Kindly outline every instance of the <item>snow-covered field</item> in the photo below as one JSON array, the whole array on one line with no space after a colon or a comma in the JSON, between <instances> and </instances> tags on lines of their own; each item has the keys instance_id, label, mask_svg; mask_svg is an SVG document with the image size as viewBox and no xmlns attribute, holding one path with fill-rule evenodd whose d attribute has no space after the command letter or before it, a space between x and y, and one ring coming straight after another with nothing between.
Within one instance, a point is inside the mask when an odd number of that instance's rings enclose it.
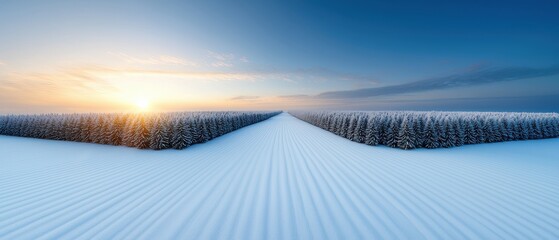
<instances>
[{"instance_id":1,"label":"snow-covered field","mask_svg":"<svg viewBox=\"0 0 559 240\"><path fill-rule=\"evenodd\" d=\"M383 147L373 147L349 141L283 113L270 119L181 151L175 150L152 151L102 145L0 136L0 239L241 239L358 239L385 238L418 239L559 239L559 139L555 139L475 145L452 149L418 150L407 151Z\"/></svg>"}]
</instances>

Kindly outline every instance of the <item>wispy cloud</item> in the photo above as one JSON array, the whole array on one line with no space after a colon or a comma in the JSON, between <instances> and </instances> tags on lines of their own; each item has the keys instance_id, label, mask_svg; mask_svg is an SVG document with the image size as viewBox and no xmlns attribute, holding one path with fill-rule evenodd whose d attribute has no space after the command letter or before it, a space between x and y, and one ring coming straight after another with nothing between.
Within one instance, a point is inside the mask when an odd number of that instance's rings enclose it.
<instances>
[{"instance_id":1,"label":"wispy cloud","mask_svg":"<svg viewBox=\"0 0 559 240\"><path fill-rule=\"evenodd\" d=\"M321 80L326 81L330 80L341 81L352 81L357 83L376 84L379 82L374 77L370 76L354 74L340 72L325 68L303 68L285 72L290 74L286 75L287 78L294 76L296 76L302 79L307 79L311 77L317 80ZM281 75L281 72L277 73Z\"/></svg>"},{"instance_id":2,"label":"wispy cloud","mask_svg":"<svg viewBox=\"0 0 559 240\"><path fill-rule=\"evenodd\" d=\"M295 82L303 80L342 80L363 81L361 80L371 81L371 79L359 76L338 73L323 69L307 69L280 71L275 70L269 71L201 71L183 70L151 69L136 67L124 68L108 67L96 65L61 68L60 71L43 73L25 72L17 72L11 73L4 79L0 79L3 83L10 82L40 82L55 85L81 86L83 87L90 86L94 83L99 84L106 84L105 78L122 76L129 77L151 77L155 78L162 77L189 80L214 81L272 81L277 80L282 81Z\"/></svg>"},{"instance_id":3,"label":"wispy cloud","mask_svg":"<svg viewBox=\"0 0 559 240\"><path fill-rule=\"evenodd\" d=\"M89 66L72 67L62 68L57 71L51 72L10 72L0 76L0 102L6 103L19 104L41 105L50 103L58 106L69 99L84 98L90 97L97 98L108 93L115 93L119 91L113 84L120 79L138 79L139 82L143 79L153 79L158 80L165 79L181 79L185 81L263 81L274 77L276 73L266 72L233 72L170 70L153 70L142 68L113 68L93 65ZM256 100L257 96L241 96L232 100ZM113 79L108 82L107 79Z\"/></svg>"},{"instance_id":4,"label":"wispy cloud","mask_svg":"<svg viewBox=\"0 0 559 240\"><path fill-rule=\"evenodd\" d=\"M63 71L44 73L17 73L11 72L4 75L0 76L0 102L5 103L0 105L0 112L16 112L28 109L37 112L44 112L43 108L47 109L54 106L68 106L86 102L92 102L99 101L100 97L106 94L114 93L117 89L104 80L88 72L85 72L80 69L66 69Z\"/></svg>"},{"instance_id":5,"label":"wispy cloud","mask_svg":"<svg viewBox=\"0 0 559 240\"><path fill-rule=\"evenodd\" d=\"M7 65L2 61L0 59L0 66L2 66Z\"/></svg>"},{"instance_id":6,"label":"wispy cloud","mask_svg":"<svg viewBox=\"0 0 559 240\"><path fill-rule=\"evenodd\" d=\"M98 107L102 104L109 106L123 103L124 96L138 90L124 88L135 81L154 81L145 83L145 86L172 81L180 81L191 82L180 86L210 86L211 82L228 81L237 81L245 83L283 81L295 84L283 86L286 87L290 86L295 89L301 89L299 83L320 83L324 81L372 81L372 78L348 74L340 73L326 69L268 70L256 70L214 69L205 70L180 67L169 68L165 66L143 66L147 64L162 65L158 61L138 62L132 59L138 64L111 67L104 65L85 65L69 67L61 67L54 71L43 72L19 71L13 69L0 75L0 103L0 112L13 112L19 109L32 109L37 112L41 109L58 109L72 105L79 109L79 106ZM259 106L264 107L273 104L284 107L315 104L316 100L298 103L300 99L294 98L280 98L272 96L258 96L259 92L230 98L231 94L222 100L228 101L226 106ZM208 82L203 84L199 81Z\"/></svg>"},{"instance_id":7,"label":"wispy cloud","mask_svg":"<svg viewBox=\"0 0 559 240\"><path fill-rule=\"evenodd\" d=\"M130 69L117 69L105 68L103 69L87 70L101 74L124 75L132 76L155 77L166 77L190 80L220 81L252 81L256 80L261 79L260 75L256 73L244 72L221 72L199 71L181 71L159 70Z\"/></svg>"},{"instance_id":8,"label":"wispy cloud","mask_svg":"<svg viewBox=\"0 0 559 240\"><path fill-rule=\"evenodd\" d=\"M230 67L234 66L233 61L235 60L235 56L233 54L229 53L219 53L211 51L208 51L208 54L212 61L210 65L216 67Z\"/></svg>"},{"instance_id":9,"label":"wispy cloud","mask_svg":"<svg viewBox=\"0 0 559 240\"><path fill-rule=\"evenodd\" d=\"M392 95L421 92L428 91L480 85L491 83L510 81L533 78L556 75L559 74L559 66L552 66L554 67L542 68L516 67L496 68L488 68L476 69L459 74L456 74L443 77L427 79L404 84L381 87L373 88L363 88L354 90L342 91L332 91L319 94L316 98L331 99L345 99L366 98L387 95Z\"/></svg>"},{"instance_id":10,"label":"wispy cloud","mask_svg":"<svg viewBox=\"0 0 559 240\"><path fill-rule=\"evenodd\" d=\"M301 94L296 94L292 95L284 95L278 96L278 98L285 99L298 99L305 98L309 98L312 96Z\"/></svg>"},{"instance_id":11,"label":"wispy cloud","mask_svg":"<svg viewBox=\"0 0 559 240\"><path fill-rule=\"evenodd\" d=\"M559 101L559 95L553 94L551 95L521 96L495 97L446 98L410 99L376 99L374 102L367 99L347 99L342 101L333 99L315 99L321 101L310 108L312 109L331 110L349 109L353 110L366 111L401 110L428 111L518 111L559 112L559 105L555 104L549 104ZM328 104L324 104L325 101L332 101Z\"/></svg>"},{"instance_id":12,"label":"wispy cloud","mask_svg":"<svg viewBox=\"0 0 559 240\"><path fill-rule=\"evenodd\" d=\"M268 81L277 80L289 82L310 81L340 81L366 82L372 85L376 83L373 78L336 72L325 69L310 69L288 70L283 71L273 70L245 71L235 71L231 70L225 71L201 71L179 70L150 70L138 68L131 68L125 69L96 67L94 68L86 68L82 71L93 73L102 73L126 75L156 76L180 78L180 79L216 81Z\"/></svg>"},{"instance_id":13,"label":"wispy cloud","mask_svg":"<svg viewBox=\"0 0 559 240\"><path fill-rule=\"evenodd\" d=\"M238 57L231 53L220 53L212 51L207 51L209 59L198 61L190 61L180 57L164 55L153 57L140 57L134 56L121 52L109 52L109 54L127 63L131 64L131 68L126 69L120 68L87 68L83 71L94 72L109 71L113 73L126 74L133 74L156 75L174 76L180 78L215 80L280 80L295 83L302 81L354 81L353 85L362 86L367 86L371 84L376 84L376 80L370 76L346 73L339 72L325 68L307 68L280 70L275 69L253 70L249 71L245 70L239 71L235 71L235 64L240 63L250 63L246 56ZM202 67L198 69L203 69L208 66L217 68L216 70L204 71L193 71L193 68L175 68L173 72L163 68L164 65L175 65L179 67ZM149 69L140 65L150 65ZM162 66L159 69L151 66Z\"/></svg>"},{"instance_id":14,"label":"wispy cloud","mask_svg":"<svg viewBox=\"0 0 559 240\"><path fill-rule=\"evenodd\" d=\"M302 70L270 71L266 70L260 71L213 71L163 70L129 69L103 68L90 68L83 71L102 73L129 75L154 76L174 77L182 79L216 81L270 81L277 80L289 82L310 81L315 80L322 81L326 81L330 80L335 81L353 81L357 82L364 81L371 83L377 83L371 78L339 73L326 70L322 71L314 69L310 70Z\"/></svg>"},{"instance_id":15,"label":"wispy cloud","mask_svg":"<svg viewBox=\"0 0 559 240\"><path fill-rule=\"evenodd\" d=\"M217 62L213 62L211 65L214 67L232 67L233 65L233 64L228 62L222 61L215 61Z\"/></svg>"},{"instance_id":16,"label":"wispy cloud","mask_svg":"<svg viewBox=\"0 0 559 240\"><path fill-rule=\"evenodd\" d=\"M109 54L118 58L126 62L126 63L144 65L172 65L193 66L197 66L198 64L192 61L187 60L179 57L166 55L161 55L154 57L140 58L142 57L136 57L120 52L109 52Z\"/></svg>"},{"instance_id":17,"label":"wispy cloud","mask_svg":"<svg viewBox=\"0 0 559 240\"><path fill-rule=\"evenodd\" d=\"M251 100L256 100L262 98L259 96L236 96L238 97L234 97L229 100L233 100L235 101L239 100L244 100L242 101Z\"/></svg>"},{"instance_id":18,"label":"wispy cloud","mask_svg":"<svg viewBox=\"0 0 559 240\"><path fill-rule=\"evenodd\" d=\"M207 71L172 70L158 69L132 68L118 68L99 66L84 66L82 67L66 68L54 73L43 73L39 74L35 73L22 73L14 74L14 76L28 77L33 76L37 78L53 80L66 78L66 76L71 76L75 79L83 82L90 81L99 81L108 76L111 77L125 76L136 77L163 77L190 80L219 81L251 81L261 79L263 75L261 73L249 72L229 72Z\"/></svg>"}]
</instances>

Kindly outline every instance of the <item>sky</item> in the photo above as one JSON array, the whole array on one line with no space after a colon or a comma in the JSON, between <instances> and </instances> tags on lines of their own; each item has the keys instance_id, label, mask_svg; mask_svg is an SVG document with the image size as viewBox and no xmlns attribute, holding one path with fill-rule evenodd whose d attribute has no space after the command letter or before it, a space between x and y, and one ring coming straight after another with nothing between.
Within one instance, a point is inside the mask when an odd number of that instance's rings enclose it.
<instances>
[{"instance_id":1,"label":"sky","mask_svg":"<svg viewBox=\"0 0 559 240\"><path fill-rule=\"evenodd\" d=\"M263 1L125 1L119 0L78 1L54 0L50 1L4 0L0 9L0 114L23 113L224 110L441 110L464 111L559 111L559 1Z\"/></svg>"}]
</instances>

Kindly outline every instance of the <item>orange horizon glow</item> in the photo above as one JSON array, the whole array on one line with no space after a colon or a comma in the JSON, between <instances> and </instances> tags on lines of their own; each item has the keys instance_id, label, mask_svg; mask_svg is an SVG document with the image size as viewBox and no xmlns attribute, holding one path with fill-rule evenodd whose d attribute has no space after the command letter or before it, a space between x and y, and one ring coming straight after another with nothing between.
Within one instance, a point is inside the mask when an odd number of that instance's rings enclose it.
<instances>
[{"instance_id":1,"label":"orange horizon glow","mask_svg":"<svg viewBox=\"0 0 559 240\"><path fill-rule=\"evenodd\" d=\"M0 114L9 113L47 113L96 112L158 112L181 111L226 110L272 110L291 108L309 104L274 96L282 93L262 92L263 96L252 96L253 92L252 85L263 84L264 80L253 80L259 73L241 73L233 74L229 73L209 72L202 74L190 71L144 70L135 70L116 66L110 67L83 67L63 68L53 71L37 72L11 71L4 74L8 84L0 85L0 100L4 99L0 109Z\"/></svg>"}]
</instances>

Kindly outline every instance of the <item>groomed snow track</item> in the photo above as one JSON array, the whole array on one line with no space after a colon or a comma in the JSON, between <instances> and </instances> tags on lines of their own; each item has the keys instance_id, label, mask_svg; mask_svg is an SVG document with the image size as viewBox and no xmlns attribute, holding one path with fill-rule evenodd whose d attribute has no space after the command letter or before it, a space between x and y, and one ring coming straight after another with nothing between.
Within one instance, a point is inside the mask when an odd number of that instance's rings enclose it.
<instances>
[{"instance_id":1,"label":"groomed snow track","mask_svg":"<svg viewBox=\"0 0 559 240\"><path fill-rule=\"evenodd\" d=\"M559 239L559 139L477 145L452 149L420 150L406 151L384 147L373 147L349 141L283 113L266 121L258 123L185 150L150 151L90 144L0 136L0 239L350 239Z\"/></svg>"}]
</instances>

